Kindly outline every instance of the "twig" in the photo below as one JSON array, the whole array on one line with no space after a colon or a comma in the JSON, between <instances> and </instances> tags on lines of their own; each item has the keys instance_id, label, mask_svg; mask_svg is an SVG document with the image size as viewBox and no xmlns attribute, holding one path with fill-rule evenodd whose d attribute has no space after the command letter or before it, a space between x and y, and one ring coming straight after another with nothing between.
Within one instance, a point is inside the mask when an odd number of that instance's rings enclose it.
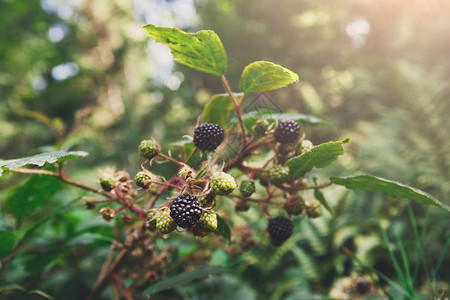
<instances>
[{"instance_id":1,"label":"twig","mask_svg":"<svg viewBox=\"0 0 450 300\"><path fill-rule=\"evenodd\" d=\"M87 298L87 300L91 300L98 299L98 297L104 288L110 276L118 270L128 257L130 252L129 253L129 249L123 249L119 254L115 260L112 265L106 273L100 275L94 287L91 292Z\"/></svg>"},{"instance_id":2,"label":"twig","mask_svg":"<svg viewBox=\"0 0 450 300\"><path fill-rule=\"evenodd\" d=\"M247 156L251 155L253 150L265 145L271 142L274 138L272 135L270 135L257 141L251 144L249 144L243 149L232 159L226 163L224 167L224 171L226 171L232 169L232 168L242 166L243 161Z\"/></svg>"},{"instance_id":3,"label":"twig","mask_svg":"<svg viewBox=\"0 0 450 300\"><path fill-rule=\"evenodd\" d=\"M166 159L166 160L178 165L179 166L183 166L183 163L180 162L172 157L160 152L159 154L158 152L158 156L162 157L162 158Z\"/></svg>"},{"instance_id":4,"label":"twig","mask_svg":"<svg viewBox=\"0 0 450 300\"><path fill-rule=\"evenodd\" d=\"M116 197L112 194L101 189L96 188L85 184L74 180L65 176L63 172L59 170L56 172L49 171L37 169L21 168L19 169L15 169L9 170L12 172L25 174L36 175L43 175L58 178L63 181L71 185L90 191L106 196L110 198L114 198Z\"/></svg>"},{"instance_id":5,"label":"twig","mask_svg":"<svg viewBox=\"0 0 450 300\"><path fill-rule=\"evenodd\" d=\"M309 186L303 186L295 187L294 185L293 189L296 191L298 190L315 189L319 189L327 187L331 185L332 184L331 181L326 181L328 182L323 182L325 183Z\"/></svg>"},{"instance_id":6,"label":"twig","mask_svg":"<svg viewBox=\"0 0 450 300\"><path fill-rule=\"evenodd\" d=\"M118 286L119 286L123 293L123 296L128 300L133 300L132 294L131 293L124 283L122 279L118 273L114 273L113 272L112 277L116 282Z\"/></svg>"}]
</instances>

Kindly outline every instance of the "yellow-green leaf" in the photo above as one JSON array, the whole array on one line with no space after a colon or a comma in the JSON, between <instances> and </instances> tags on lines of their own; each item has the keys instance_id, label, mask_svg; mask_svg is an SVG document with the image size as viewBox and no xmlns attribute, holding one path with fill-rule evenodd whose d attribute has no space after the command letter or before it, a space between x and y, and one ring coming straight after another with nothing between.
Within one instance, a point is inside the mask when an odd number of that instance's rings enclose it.
<instances>
[{"instance_id":1,"label":"yellow-green leaf","mask_svg":"<svg viewBox=\"0 0 450 300\"><path fill-rule=\"evenodd\" d=\"M202 30L196 33L188 33L179 29L148 24L142 26L149 38L157 42L164 44L168 46L175 60L179 63L201 71L215 75L220 76L225 72L227 65L227 58L226 53L220 40L216 33L210 30Z\"/></svg>"},{"instance_id":2,"label":"yellow-green leaf","mask_svg":"<svg viewBox=\"0 0 450 300\"><path fill-rule=\"evenodd\" d=\"M266 91L281 88L298 81L299 77L297 74L275 63L264 61L257 61L248 65L244 70L241 76L240 85L241 90L245 93L249 93Z\"/></svg>"}]
</instances>

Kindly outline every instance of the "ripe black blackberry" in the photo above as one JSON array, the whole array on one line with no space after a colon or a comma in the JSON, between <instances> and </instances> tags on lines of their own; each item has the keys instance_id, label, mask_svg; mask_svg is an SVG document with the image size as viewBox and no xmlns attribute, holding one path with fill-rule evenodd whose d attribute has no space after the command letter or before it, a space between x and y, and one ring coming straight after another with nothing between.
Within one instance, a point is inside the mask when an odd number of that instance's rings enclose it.
<instances>
[{"instance_id":1,"label":"ripe black blackberry","mask_svg":"<svg viewBox=\"0 0 450 300\"><path fill-rule=\"evenodd\" d=\"M224 131L219 125L215 124L207 123L203 123L198 126L194 131L194 135L193 140L195 146L202 150L214 151L222 142L224 138Z\"/></svg>"},{"instance_id":2,"label":"ripe black blackberry","mask_svg":"<svg viewBox=\"0 0 450 300\"><path fill-rule=\"evenodd\" d=\"M202 214L202 207L200 203L195 196L184 195L180 195L173 201L170 207L170 216L174 219L178 226L184 228L188 227L189 228L193 226L200 218Z\"/></svg>"},{"instance_id":3,"label":"ripe black blackberry","mask_svg":"<svg viewBox=\"0 0 450 300\"><path fill-rule=\"evenodd\" d=\"M356 289L359 294L366 294L370 291L371 285L371 284L368 280L364 279L360 279L357 283L356 285Z\"/></svg>"},{"instance_id":4,"label":"ripe black blackberry","mask_svg":"<svg viewBox=\"0 0 450 300\"><path fill-rule=\"evenodd\" d=\"M274 218L269 220L268 231L270 238L275 242L281 242L281 243L288 239L292 234L293 228L293 226L290 220L284 217L276 217Z\"/></svg>"},{"instance_id":5,"label":"ripe black blackberry","mask_svg":"<svg viewBox=\"0 0 450 300\"><path fill-rule=\"evenodd\" d=\"M300 126L295 121L291 120L284 120L280 122L275 130L274 134L276 141L277 141L283 144L294 143L297 141L300 135Z\"/></svg>"}]
</instances>

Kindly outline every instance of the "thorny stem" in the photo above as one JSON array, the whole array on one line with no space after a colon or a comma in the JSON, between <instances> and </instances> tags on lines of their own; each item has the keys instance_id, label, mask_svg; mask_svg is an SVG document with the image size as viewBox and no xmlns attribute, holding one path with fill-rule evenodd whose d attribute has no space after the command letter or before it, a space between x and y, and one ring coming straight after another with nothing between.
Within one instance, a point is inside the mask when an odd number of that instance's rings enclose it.
<instances>
[{"instance_id":1,"label":"thorny stem","mask_svg":"<svg viewBox=\"0 0 450 300\"><path fill-rule=\"evenodd\" d=\"M64 182L77 187L103 195L108 197L109 198L114 198L116 197L112 194L103 190L90 186L67 177L62 171L60 167L57 172L55 172L37 169L19 168L21 169L17 169L9 170L12 172L26 174L38 175L42 175L54 177L58 178Z\"/></svg>"},{"instance_id":2,"label":"thorny stem","mask_svg":"<svg viewBox=\"0 0 450 300\"><path fill-rule=\"evenodd\" d=\"M241 106L238 99L234 93L233 93L227 80L224 74L221 76L222 82L227 92L230 96L234 104L236 113L242 132L242 147L243 149L246 145L247 139L247 132L243 119L241 108Z\"/></svg>"},{"instance_id":3,"label":"thorny stem","mask_svg":"<svg viewBox=\"0 0 450 300\"><path fill-rule=\"evenodd\" d=\"M160 196L167 191L172 183L177 181L179 179L175 176L169 180L168 185L164 185L160 187L160 188L153 197L149 205L148 209L152 209L155 205Z\"/></svg>"},{"instance_id":4,"label":"thorny stem","mask_svg":"<svg viewBox=\"0 0 450 300\"><path fill-rule=\"evenodd\" d=\"M132 300L133 298L131 293L124 283L122 279L118 273L113 273L112 276L113 278L116 282L122 291L124 297L128 300Z\"/></svg>"},{"instance_id":5,"label":"thorny stem","mask_svg":"<svg viewBox=\"0 0 450 300\"><path fill-rule=\"evenodd\" d=\"M273 140L273 136L268 136L266 137L261 139L253 143L248 145L243 149L232 159L226 163L224 167L224 171L226 171L236 167L240 168L242 165L243 160L248 156L252 154L252 151L271 142Z\"/></svg>"},{"instance_id":6,"label":"thorny stem","mask_svg":"<svg viewBox=\"0 0 450 300\"><path fill-rule=\"evenodd\" d=\"M103 274L100 274L100 275L93 289L87 298L87 300L90 300L97 299L99 295L104 288L110 276L118 270L128 257L130 253L130 249L123 249L117 257L108 271Z\"/></svg>"},{"instance_id":7,"label":"thorny stem","mask_svg":"<svg viewBox=\"0 0 450 300\"><path fill-rule=\"evenodd\" d=\"M160 152L159 154L158 152L158 156L162 157L162 158L166 159L166 160L178 165L179 166L183 166L183 164L177 160L170 156L166 155L165 154Z\"/></svg>"}]
</instances>

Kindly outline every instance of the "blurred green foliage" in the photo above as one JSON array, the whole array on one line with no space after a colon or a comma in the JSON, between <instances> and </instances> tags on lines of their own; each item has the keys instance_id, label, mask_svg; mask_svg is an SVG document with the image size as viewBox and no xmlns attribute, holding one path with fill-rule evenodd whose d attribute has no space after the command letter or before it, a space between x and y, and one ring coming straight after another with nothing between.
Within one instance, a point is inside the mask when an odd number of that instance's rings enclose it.
<instances>
[{"instance_id":1,"label":"blurred green foliage","mask_svg":"<svg viewBox=\"0 0 450 300\"><path fill-rule=\"evenodd\" d=\"M196 15L189 19L183 14L181 1L127 1L123 0L67 1L19 1L5 0L0 2L0 158L6 159L28 156L50 149L81 150L91 153L88 157L67 165L76 177L86 182L95 182L98 169L110 164L133 171L139 170L138 144L141 139L156 137L165 148L192 132L203 105L215 94L224 91L216 78L166 61L167 54L146 39L138 24L159 21L163 25L175 25L191 31L210 28L218 34L228 53L227 75L235 91L243 67L256 60L274 61L300 74L302 83L267 94L283 109L295 113L313 114L333 124L333 128L304 126L314 144L351 137L348 152L338 160L339 165L327 169L327 175L369 173L407 183L428 192L444 203L450 204L450 120L450 62L447 57L450 50L450 3L443 1L371 1L341 0L330 2L286 0L277 1L203 0L195 2ZM162 292L160 297L181 297L185 299L202 299L214 294L219 299L303 299L317 295L327 295L339 280L354 273L363 274L376 270L394 281L398 279L381 236L380 226L385 226L392 241L400 239L409 250L409 262L417 277L415 288L430 296L438 296L441 283L450 282L448 241L450 224L447 212L411 205L420 235L413 233L410 212L403 201L369 193L345 193L338 187L324 193L334 208L336 218L328 214L316 221L300 221L290 242L275 250L263 235L256 237L256 245L248 252L236 254L231 243L224 251L221 244L184 237L161 241L161 246L174 245L167 274L176 274L197 265L221 264L233 272ZM9 264L0 287L18 283L0 297L39 296L21 291L41 290L58 299L81 299L88 294L108 253L112 240L123 238L123 227L100 220L97 211L86 211L82 205L83 194L50 178L11 176L0 177L1 230L14 231L16 242L24 243L25 249ZM248 215L243 214L230 221L237 226L246 221L259 233L265 225L253 207ZM172 174L176 169L164 165L156 167L162 175ZM347 248L365 264L364 268L341 248ZM148 283L137 288L144 290ZM441 256L441 267L436 269Z\"/></svg>"}]
</instances>

